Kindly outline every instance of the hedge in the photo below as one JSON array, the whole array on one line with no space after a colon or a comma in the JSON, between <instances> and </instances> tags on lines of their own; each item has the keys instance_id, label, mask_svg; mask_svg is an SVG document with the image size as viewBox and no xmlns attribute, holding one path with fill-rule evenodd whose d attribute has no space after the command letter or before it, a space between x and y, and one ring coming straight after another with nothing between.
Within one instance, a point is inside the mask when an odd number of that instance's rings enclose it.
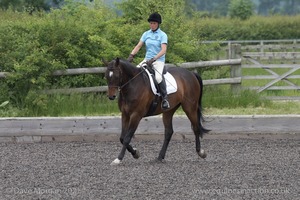
<instances>
[{"instance_id":1,"label":"hedge","mask_svg":"<svg viewBox=\"0 0 300 200\"><path fill-rule=\"evenodd\" d=\"M11 72L11 76L0 80L0 103L8 100L13 104L19 107L38 106L43 107L48 97L38 92L43 89L69 87L80 87L104 85L106 81L99 75L83 75L68 77L52 77L51 73L55 70L59 69L103 66L102 59L110 60L116 57L126 58L139 39L142 33L149 27L145 17L138 21L133 22L125 17L119 16L112 10L104 5L91 8L83 5L73 7L67 7L57 10L53 10L49 13L37 13L30 15L24 13L9 11L0 11L0 71ZM206 45L200 45L201 40L232 40L287 39L300 38L300 16L281 16L263 17L255 16L243 21L235 19L223 18L219 19L192 17L185 16L179 5L175 10L169 9L163 14L164 20L161 28L168 33L169 39L167 58L167 62L176 63L203 60L208 60L213 51L218 48L218 44ZM135 58L136 63L143 59L144 55L142 51Z\"/></svg>"},{"instance_id":2,"label":"hedge","mask_svg":"<svg viewBox=\"0 0 300 200\"><path fill-rule=\"evenodd\" d=\"M265 40L288 39L296 39L300 38L300 15L295 16L273 16L269 17L255 16L252 17L248 20L242 20L225 18L219 19L203 18L205 19L194 20L194 23L197 23L199 27L195 32L199 37L208 40Z\"/></svg>"}]
</instances>

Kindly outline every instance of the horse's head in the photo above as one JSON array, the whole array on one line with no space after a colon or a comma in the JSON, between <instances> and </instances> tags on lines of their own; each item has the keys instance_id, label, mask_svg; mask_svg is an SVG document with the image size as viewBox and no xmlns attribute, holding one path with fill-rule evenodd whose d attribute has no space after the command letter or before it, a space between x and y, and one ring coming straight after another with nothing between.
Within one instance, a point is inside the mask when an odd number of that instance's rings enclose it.
<instances>
[{"instance_id":1,"label":"horse's head","mask_svg":"<svg viewBox=\"0 0 300 200\"><path fill-rule=\"evenodd\" d=\"M141 69L136 67L126 60L120 59L121 58L117 58L108 63L104 61L104 62L107 66L107 67L105 75L107 81L108 87L108 95L109 99L114 100L118 91L118 89L121 89L128 85L135 76L141 72Z\"/></svg>"},{"instance_id":2,"label":"horse's head","mask_svg":"<svg viewBox=\"0 0 300 200\"><path fill-rule=\"evenodd\" d=\"M108 89L107 95L110 100L114 100L115 99L119 88L122 84L122 71L120 65L120 59L118 58L108 63L104 61L105 65L107 65L107 68L105 73L105 77L107 81Z\"/></svg>"}]
</instances>

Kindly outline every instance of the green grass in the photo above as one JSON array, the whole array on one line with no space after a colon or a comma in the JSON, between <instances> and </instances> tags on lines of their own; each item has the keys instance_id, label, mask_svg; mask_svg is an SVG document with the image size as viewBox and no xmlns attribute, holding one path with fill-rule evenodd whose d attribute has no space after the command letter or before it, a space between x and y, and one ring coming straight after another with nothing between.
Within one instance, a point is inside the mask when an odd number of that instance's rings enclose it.
<instances>
[{"instance_id":1,"label":"green grass","mask_svg":"<svg viewBox=\"0 0 300 200\"><path fill-rule=\"evenodd\" d=\"M21 108L16 108L9 104L6 106L0 109L0 117L25 117L50 116L54 117L61 116L90 116L113 115L118 115L119 113L117 101L111 101L107 99L106 95L102 94L73 94L69 95L51 95L47 96L47 99L43 101L44 105L39 107Z\"/></svg>"},{"instance_id":2,"label":"green grass","mask_svg":"<svg viewBox=\"0 0 300 200\"><path fill-rule=\"evenodd\" d=\"M204 88L203 105L207 107L220 108L227 108L248 107L256 107L264 105L270 105L271 103L269 100L263 99L256 92L248 90L245 90L241 91L237 94L232 93L229 85L224 85L226 86L207 86Z\"/></svg>"},{"instance_id":3,"label":"green grass","mask_svg":"<svg viewBox=\"0 0 300 200\"><path fill-rule=\"evenodd\" d=\"M209 67L204 69L201 73L202 78L205 80L211 79L228 78L230 77L230 66L224 66L220 67ZM263 96L300 96L300 90L263 90L260 95ZM274 79L254 79L248 80L242 79L242 88L253 87L263 87ZM269 75L273 75L264 69L260 68L242 68L242 76L248 76ZM263 64L294 64L295 60L279 59L273 59L269 60L257 60ZM271 70L278 74L279 76L291 70L291 68L272 68ZM212 54L212 59L215 57L222 57L222 59L228 59L224 57L224 50L219 52L215 52L216 55ZM289 86L289 84L282 80L280 80L271 86ZM289 81L299 86L300 84L300 79L289 79ZM243 59L243 64L252 64L249 60ZM300 70L298 70L290 75L300 75ZM296 63L300 62L298 59Z\"/></svg>"},{"instance_id":4,"label":"green grass","mask_svg":"<svg viewBox=\"0 0 300 200\"><path fill-rule=\"evenodd\" d=\"M265 90L261 92L262 95L267 96L299 96L300 92L297 90ZM248 87L253 86L262 87L269 83L270 82L274 80L272 79L258 79L254 80L243 80L242 82L242 86L244 87ZM272 74L263 69L251 69L243 68L242 72L243 76L247 76L266 75L272 75ZM272 68L271 70L280 76L281 75L292 69L290 68ZM281 80L271 85L274 86L290 86L288 83L283 80ZM300 79L288 79L288 80L296 85L300 86ZM292 75L298 75L300 74L300 70L297 70L297 71L291 74Z\"/></svg>"},{"instance_id":5,"label":"green grass","mask_svg":"<svg viewBox=\"0 0 300 200\"><path fill-rule=\"evenodd\" d=\"M205 86L205 89L203 97L203 106L205 115L258 115L300 114L300 102L294 101L287 102L280 101L277 102L264 99L259 95L252 91L243 91L239 94L230 93L229 86ZM55 117L62 116L60 117L69 116L112 116L121 115L117 105L117 100L111 101L107 98L105 94L73 94L71 95L49 95L42 109L33 108L21 109L16 108L9 104L9 103L2 107L0 107L0 117L27 117L50 116ZM185 115L181 108L175 113L179 115Z\"/></svg>"},{"instance_id":6,"label":"green grass","mask_svg":"<svg viewBox=\"0 0 300 200\"><path fill-rule=\"evenodd\" d=\"M95 95L93 94L73 94L71 95L54 95L49 98L49 102L46 110L42 114L45 116L88 116L111 115L115 115L120 114L117 105L117 101L111 101L107 99L106 95L102 94Z\"/></svg>"}]
</instances>

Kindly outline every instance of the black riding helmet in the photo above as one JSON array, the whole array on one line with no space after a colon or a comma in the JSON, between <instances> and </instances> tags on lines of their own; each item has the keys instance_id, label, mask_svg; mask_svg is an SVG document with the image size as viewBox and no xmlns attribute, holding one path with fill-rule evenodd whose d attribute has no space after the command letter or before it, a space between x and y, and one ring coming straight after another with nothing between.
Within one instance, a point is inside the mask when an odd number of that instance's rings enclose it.
<instances>
[{"instance_id":1,"label":"black riding helmet","mask_svg":"<svg viewBox=\"0 0 300 200\"><path fill-rule=\"evenodd\" d=\"M154 13L153 13L149 16L148 21L148 22L155 21L153 22L158 22L160 25L162 22L161 15L156 12Z\"/></svg>"}]
</instances>

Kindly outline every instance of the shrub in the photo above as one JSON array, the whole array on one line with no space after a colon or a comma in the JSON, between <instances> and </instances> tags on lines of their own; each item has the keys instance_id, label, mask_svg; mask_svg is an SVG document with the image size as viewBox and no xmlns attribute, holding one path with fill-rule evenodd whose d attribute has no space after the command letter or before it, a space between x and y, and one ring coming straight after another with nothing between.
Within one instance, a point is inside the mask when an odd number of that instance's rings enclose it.
<instances>
[{"instance_id":1,"label":"shrub","mask_svg":"<svg viewBox=\"0 0 300 200\"><path fill-rule=\"evenodd\" d=\"M251 0L231 0L229 6L228 13L229 11L229 16L232 18L238 18L242 20L245 20L250 18L253 14L254 5L253 4Z\"/></svg>"},{"instance_id":2,"label":"shrub","mask_svg":"<svg viewBox=\"0 0 300 200\"><path fill-rule=\"evenodd\" d=\"M205 40L261 40L284 39L296 39L300 37L300 31L298 27L300 26L300 15L295 16L275 16L269 17L257 16L253 16L247 20L234 19L226 18L215 19L211 18L207 18L201 19L193 18L194 23L197 28L193 29L194 33L200 38L202 38Z\"/></svg>"},{"instance_id":3,"label":"shrub","mask_svg":"<svg viewBox=\"0 0 300 200\"><path fill-rule=\"evenodd\" d=\"M78 1L67 4L61 9L53 10L48 13L40 12L30 15L26 12L0 11L0 71L12 72L5 80L0 79L0 103L9 100L9 106L17 106L22 109L26 110L34 108L36 112L45 113L49 104L48 97L40 93L41 89L96 86L107 84L102 75L83 75L63 77L51 77L53 70L61 69L103 66L101 59L110 60L116 57L126 58L145 30L149 29L147 18L151 12L159 11L163 18L162 29L168 34L169 40L167 56L167 63L177 63L212 59L211 55L220 48L218 43L207 45L200 42L204 40L242 40L275 39L291 39L300 37L300 16L278 16L266 17L252 16L247 20L224 18L215 19L202 17L196 12L192 15L186 16L184 0L168 0L168 6L164 6L165 0L153 0L145 1L133 0L123 1L120 5L124 15L118 16L110 9L104 6L99 0L87 5ZM143 50L135 57L135 62L142 60L144 56Z\"/></svg>"},{"instance_id":4,"label":"shrub","mask_svg":"<svg viewBox=\"0 0 300 200\"><path fill-rule=\"evenodd\" d=\"M68 77L63 77L53 78L51 75L54 70L61 69L83 67L93 67L102 65L100 57L116 56L115 46L105 39L99 33L103 32L101 28L105 28L106 14L102 13L98 10L89 9L83 6L79 6L70 15L69 10L55 10L49 14L41 13L31 16L26 16L26 20L22 20L10 21L8 17L0 23L0 49L1 59L0 61L1 71L11 72L11 74L6 80L0 92L7 94L6 97L12 98L12 103L21 107L30 105L37 106L42 108L47 103L43 104L47 99L37 92L44 89L60 87L84 86L99 85L99 77L87 75ZM25 15L22 13L15 13L11 12L10 15ZM92 24L90 18L95 18ZM107 12L103 8L102 11Z\"/></svg>"}]
</instances>

